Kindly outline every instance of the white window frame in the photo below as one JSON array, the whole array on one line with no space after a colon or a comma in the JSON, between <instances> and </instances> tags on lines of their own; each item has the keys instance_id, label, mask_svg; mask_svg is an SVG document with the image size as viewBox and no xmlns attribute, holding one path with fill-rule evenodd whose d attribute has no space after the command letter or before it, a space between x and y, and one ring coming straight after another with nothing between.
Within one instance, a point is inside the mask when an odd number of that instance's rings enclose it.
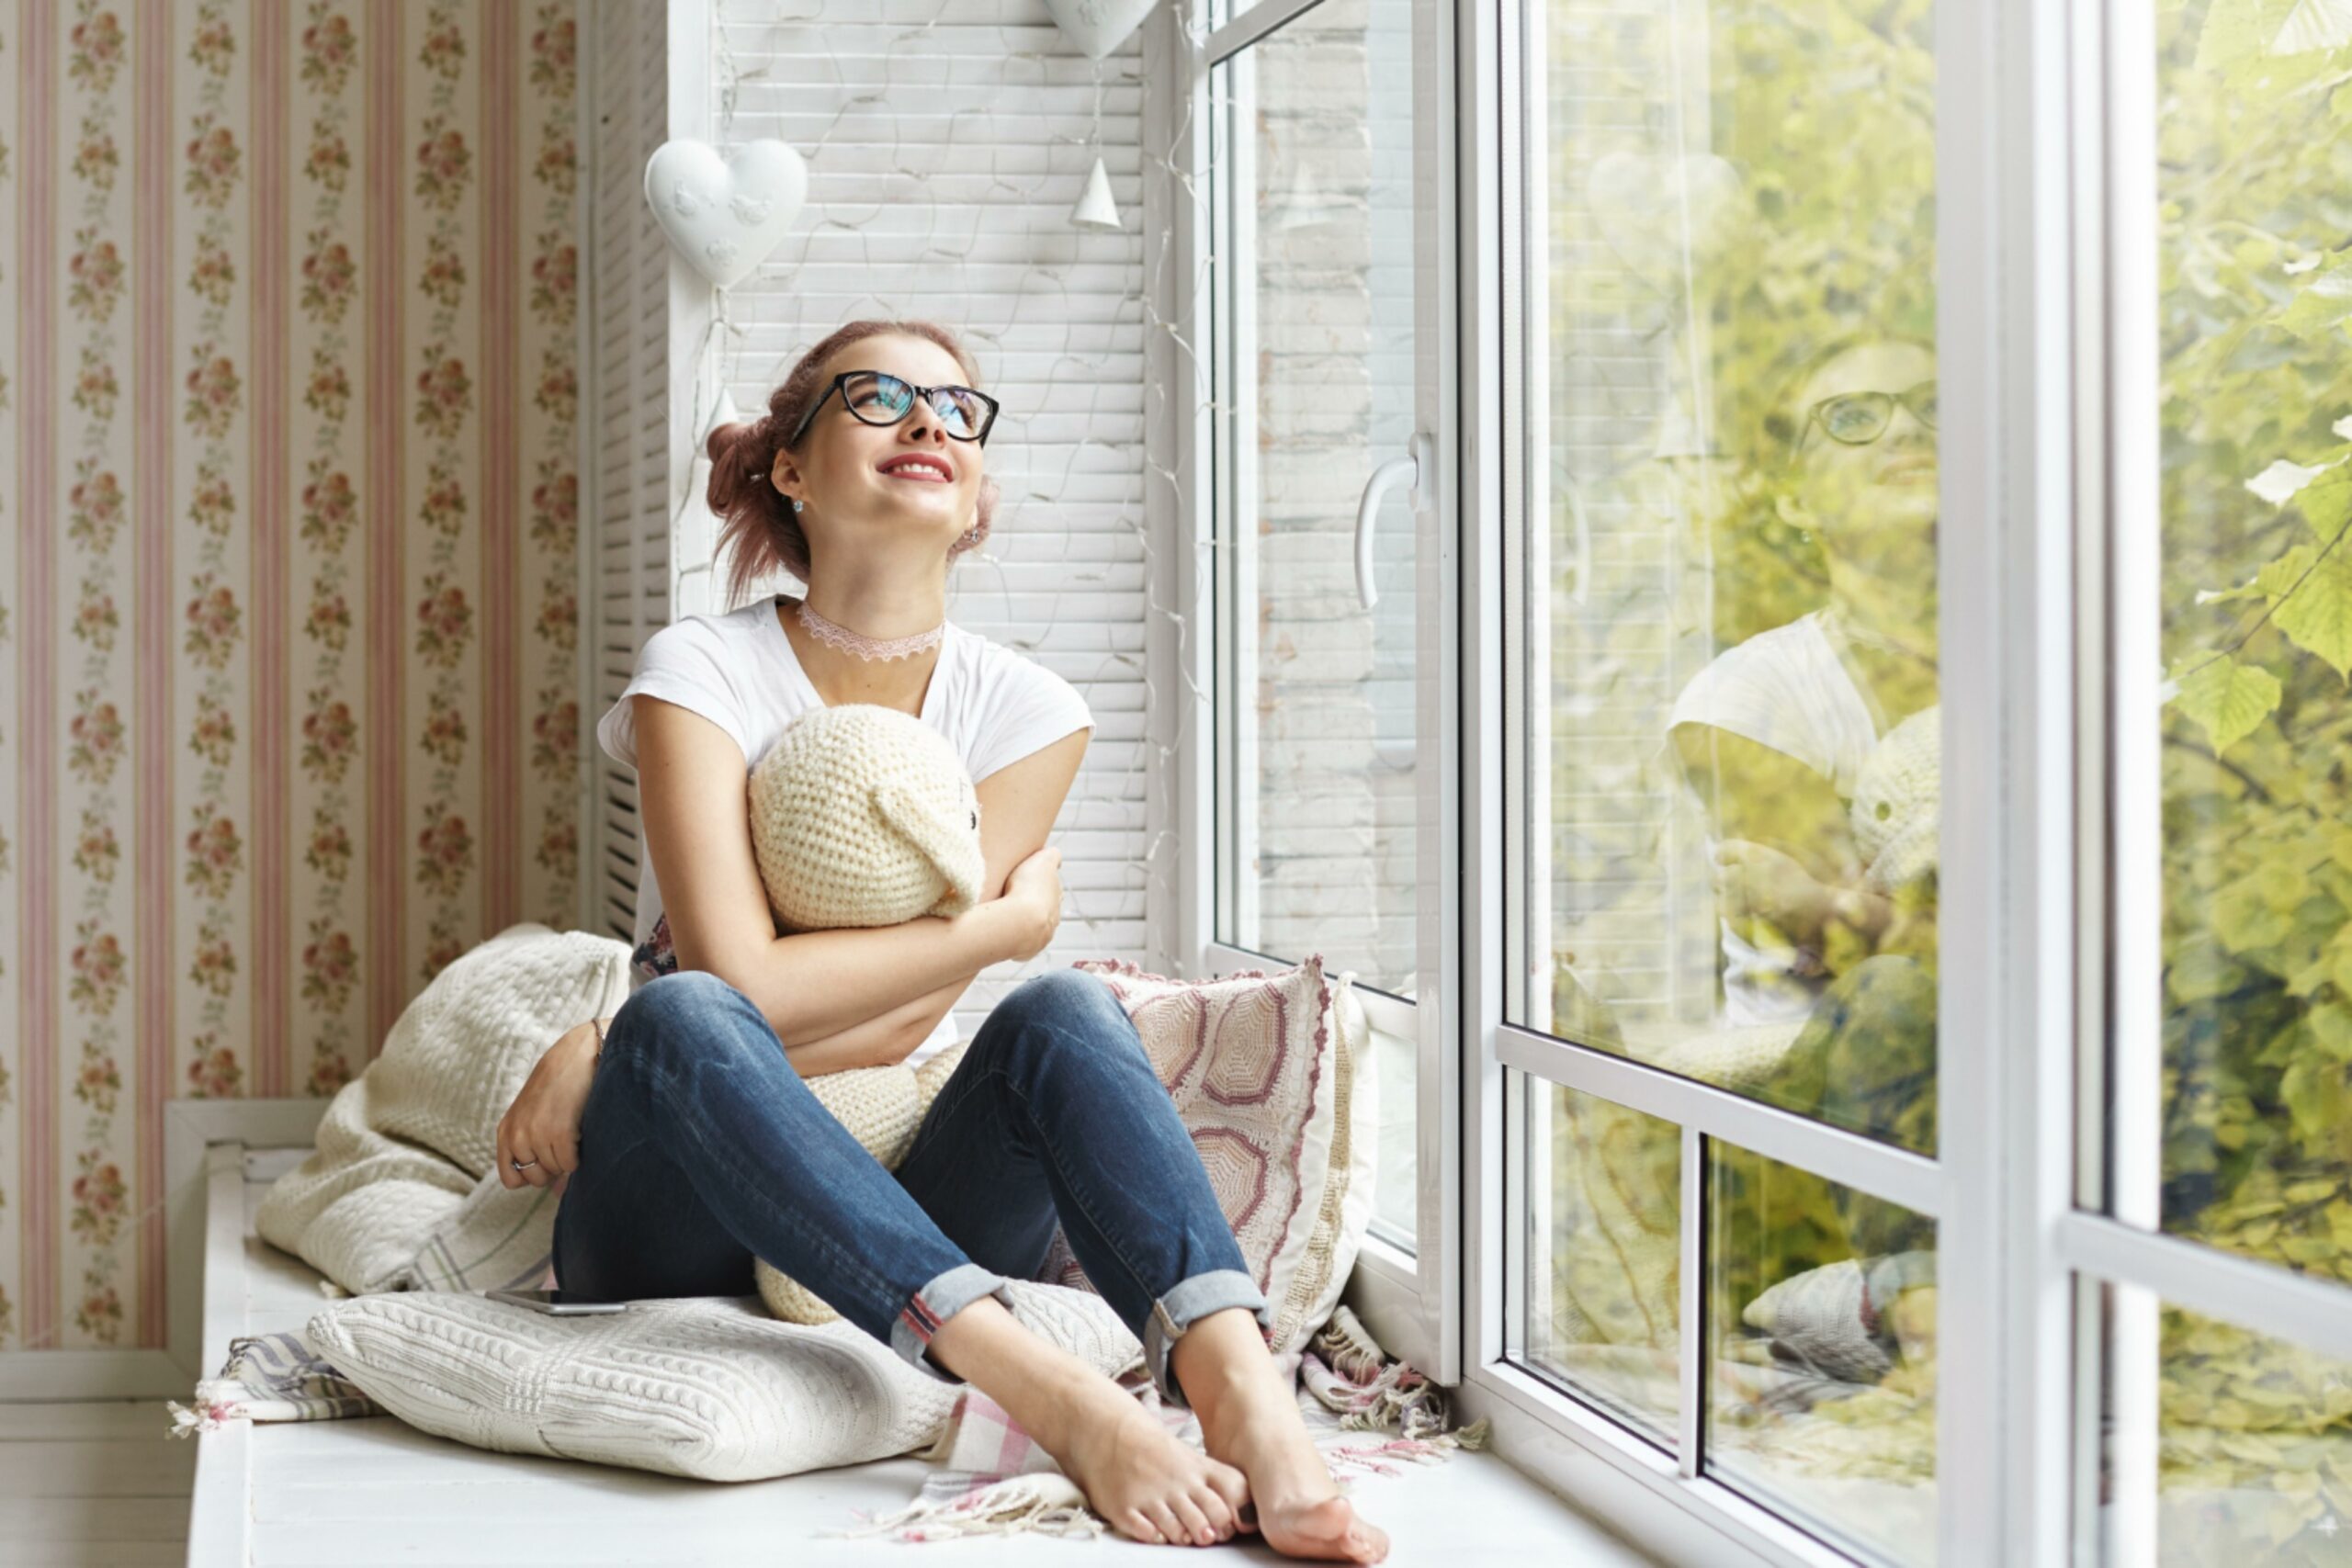
<instances>
[{"instance_id":1,"label":"white window frame","mask_svg":"<svg viewBox=\"0 0 2352 1568\"><path fill-rule=\"evenodd\" d=\"M1155 472L1170 481L1147 492L1147 525L1187 567L1166 590L1183 642L1157 655L1155 690L1168 694L1153 728L1171 762L1166 795L1177 860L1167 951L1179 972L1204 978L1268 964L1270 956L1217 941L1217 823L1241 821L1240 801L1220 797L1216 759L1247 739L1216 701L1220 671L1235 671L1250 651L1216 603L1249 603L1255 593L1215 547L1213 530L1247 473L1217 470L1215 419L1255 388L1219 383L1218 334L1248 333L1250 322L1227 316L1212 253L1211 201L1247 184L1249 147L1212 180L1211 72L1321 0L1261 0L1212 31L1193 32L1183 15L1206 0L1175 0L1146 23L1147 138L1167 161L1149 160L1145 223L1165 222L1166 250L1148 281L1154 307L1175 331L1152 334L1147 367ZM1453 554L1440 544L1453 537L1454 321L1454 254L1440 222L1426 276L1417 268L1416 358L1436 399L1434 470L1420 486L1418 594L1424 606L1417 737L1419 986L1411 1003L1356 987L1373 1026L1416 1043L1418 1209L1413 1253L1369 1234L1364 1240L1345 1297L1384 1345L1447 1383L1460 1377L1461 1243L1458 1039L1458 886L1443 872L1460 863ZM1416 175L1433 213L1454 213L1454 119L1444 105L1453 39L1438 28L1443 57L1415 74ZM1223 265L1247 277L1246 258L1227 257ZM1255 890L1236 885L1227 896L1246 899Z\"/></svg>"}]
</instances>

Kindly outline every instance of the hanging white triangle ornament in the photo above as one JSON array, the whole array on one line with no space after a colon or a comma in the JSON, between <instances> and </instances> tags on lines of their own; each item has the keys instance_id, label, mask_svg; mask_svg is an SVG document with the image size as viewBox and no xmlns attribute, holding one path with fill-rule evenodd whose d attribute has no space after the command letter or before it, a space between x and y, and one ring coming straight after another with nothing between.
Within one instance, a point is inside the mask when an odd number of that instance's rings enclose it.
<instances>
[{"instance_id":1,"label":"hanging white triangle ornament","mask_svg":"<svg viewBox=\"0 0 2352 1568\"><path fill-rule=\"evenodd\" d=\"M1119 230L1123 224L1110 187L1103 161L1097 155L1083 195L1071 214L1070 221L1076 226Z\"/></svg>"},{"instance_id":2,"label":"hanging white triangle ornament","mask_svg":"<svg viewBox=\"0 0 2352 1568\"><path fill-rule=\"evenodd\" d=\"M1149 13L1157 0L1046 0L1046 9L1066 37L1090 59L1100 61L1120 47Z\"/></svg>"},{"instance_id":3,"label":"hanging white triangle ornament","mask_svg":"<svg viewBox=\"0 0 2352 1568\"><path fill-rule=\"evenodd\" d=\"M708 453L709 435L727 425L741 422L742 417L729 392L722 390L717 408L697 442L690 466L684 500L676 516L673 535L674 558L684 561L707 561L715 549L718 531L723 520L709 509L707 496L714 464Z\"/></svg>"},{"instance_id":4,"label":"hanging white triangle ornament","mask_svg":"<svg viewBox=\"0 0 2352 1568\"><path fill-rule=\"evenodd\" d=\"M715 286L726 289L748 276L778 247L806 198L807 167L797 152L780 141L762 140L743 144L724 156L707 142L682 138L662 144L647 162L644 182L646 199L659 225L684 260Z\"/></svg>"}]
</instances>

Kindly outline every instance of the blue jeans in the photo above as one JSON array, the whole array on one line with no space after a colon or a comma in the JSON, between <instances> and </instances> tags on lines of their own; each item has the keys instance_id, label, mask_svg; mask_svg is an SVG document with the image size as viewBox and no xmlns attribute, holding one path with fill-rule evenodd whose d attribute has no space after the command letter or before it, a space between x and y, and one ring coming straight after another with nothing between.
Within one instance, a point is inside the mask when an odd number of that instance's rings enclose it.
<instances>
[{"instance_id":1,"label":"blue jeans","mask_svg":"<svg viewBox=\"0 0 2352 1568\"><path fill-rule=\"evenodd\" d=\"M1138 1337L1163 1400L1187 1404L1168 1364L1172 1344L1198 1316L1231 1306L1250 1307L1265 1331L1272 1321L1188 1134L1122 1005L1099 977L1071 967L1031 976L995 1004L927 1112L899 1168L888 1170L819 1102L790 1063L771 1023L741 990L706 971L679 971L642 984L611 1022L579 1129L579 1160L558 1203L552 1260L560 1287L591 1301L756 1292L752 1259L763 1258L934 1380L964 1382L923 1354L940 1325L970 1302L1037 1273L1058 1220L1088 1279Z\"/></svg>"}]
</instances>

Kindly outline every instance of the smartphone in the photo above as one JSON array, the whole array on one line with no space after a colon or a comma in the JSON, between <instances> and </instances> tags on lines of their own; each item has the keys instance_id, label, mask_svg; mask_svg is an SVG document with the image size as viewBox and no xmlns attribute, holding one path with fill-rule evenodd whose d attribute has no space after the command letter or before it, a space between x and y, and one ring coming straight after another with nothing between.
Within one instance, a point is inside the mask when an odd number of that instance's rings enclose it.
<instances>
[{"instance_id":1,"label":"smartphone","mask_svg":"<svg viewBox=\"0 0 2352 1568\"><path fill-rule=\"evenodd\" d=\"M618 1313L626 1310L628 1304L626 1301L596 1302L570 1298L560 1289L497 1289L485 1292L490 1299L503 1301L553 1315L578 1315Z\"/></svg>"}]
</instances>

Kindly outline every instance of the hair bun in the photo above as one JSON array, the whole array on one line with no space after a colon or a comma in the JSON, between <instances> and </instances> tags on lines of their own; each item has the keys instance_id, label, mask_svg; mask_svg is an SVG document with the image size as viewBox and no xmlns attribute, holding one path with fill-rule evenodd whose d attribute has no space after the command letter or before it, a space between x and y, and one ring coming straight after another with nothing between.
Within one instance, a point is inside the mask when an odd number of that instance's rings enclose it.
<instances>
[{"instance_id":1,"label":"hair bun","mask_svg":"<svg viewBox=\"0 0 2352 1568\"><path fill-rule=\"evenodd\" d=\"M764 419L755 421L737 421L717 426L712 430L706 445L706 454L715 465L732 456L749 467L756 453L746 446L756 438L768 421ZM765 478L763 471L752 477Z\"/></svg>"}]
</instances>

